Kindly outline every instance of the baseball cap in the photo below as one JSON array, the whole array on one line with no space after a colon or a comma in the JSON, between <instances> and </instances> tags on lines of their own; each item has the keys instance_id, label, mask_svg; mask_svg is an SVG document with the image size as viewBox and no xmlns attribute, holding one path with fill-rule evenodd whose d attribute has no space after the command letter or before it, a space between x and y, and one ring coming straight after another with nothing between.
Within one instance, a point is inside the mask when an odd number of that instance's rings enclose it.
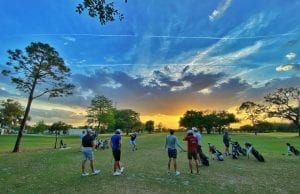
<instances>
[{"instance_id":1,"label":"baseball cap","mask_svg":"<svg viewBox=\"0 0 300 194\"><path fill-rule=\"evenodd\" d=\"M121 132L121 129L116 129L115 132L117 134L121 134L122 130Z\"/></svg>"},{"instance_id":2,"label":"baseball cap","mask_svg":"<svg viewBox=\"0 0 300 194\"><path fill-rule=\"evenodd\" d=\"M90 127L89 129L88 127L87 132L91 133L95 133L95 131L93 131Z\"/></svg>"},{"instance_id":3,"label":"baseball cap","mask_svg":"<svg viewBox=\"0 0 300 194\"><path fill-rule=\"evenodd\" d=\"M190 128L188 131L187 129L187 134L193 134L193 132Z\"/></svg>"},{"instance_id":4,"label":"baseball cap","mask_svg":"<svg viewBox=\"0 0 300 194\"><path fill-rule=\"evenodd\" d=\"M195 127L194 127L191 129L195 132L198 132L198 129Z\"/></svg>"}]
</instances>

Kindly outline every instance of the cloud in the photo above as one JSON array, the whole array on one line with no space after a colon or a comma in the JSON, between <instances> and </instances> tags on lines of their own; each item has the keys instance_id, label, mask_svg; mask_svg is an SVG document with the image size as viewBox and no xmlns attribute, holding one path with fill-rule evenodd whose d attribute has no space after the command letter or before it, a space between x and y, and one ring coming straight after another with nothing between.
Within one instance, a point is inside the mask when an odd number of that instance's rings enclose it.
<instances>
[{"instance_id":1,"label":"cloud","mask_svg":"<svg viewBox=\"0 0 300 194\"><path fill-rule=\"evenodd\" d=\"M224 1L220 3L216 9L212 11L214 12L210 13L212 14L208 16L210 21L212 22L218 18L222 16L229 7L231 4L232 0L224 0Z\"/></svg>"},{"instance_id":2,"label":"cloud","mask_svg":"<svg viewBox=\"0 0 300 194\"><path fill-rule=\"evenodd\" d=\"M201 90L198 92L204 94L208 94L212 93L212 90L210 88L205 88Z\"/></svg>"},{"instance_id":3,"label":"cloud","mask_svg":"<svg viewBox=\"0 0 300 194\"><path fill-rule=\"evenodd\" d=\"M276 66L276 71L280 72L285 71L300 71L300 64L283 64L285 65L281 65L277 67Z\"/></svg>"},{"instance_id":4,"label":"cloud","mask_svg":"<svg viewBox=\"0 0 300 194\"><path fill-rule=\"evenodd\" d=\"M285 57L289 60L292 60L293 59L297 56L296 53L292 52L288 53Z\"/></svg>"},{"instance_id":5,"label":"cloud","mask_svg":"<svg viewBox=\"0 0 300 194\"><path fill-rule=\"evenodd\" d=\"M69 36L65 36L62 38L66 41L62 44L67 45L71 42L76 42L76 38Z\"/></svg>"},{"instance_id":6,"label":"cloud","mask_svg":"<svg viewBox=\"0 0 300 194\"><path fill-rule=\"evenodd\" d=\"M47 124L52 124L55 122L62 121L68 124L74 125L75 126L80 125L84 125L86 121L86 118L84 114L78 113L72 111L68 111L60 109L54 109L48 110L37 108L32 108L30 113L32 120L29 122L34 123L43 120L47 122Z\"/></svg>"}]
</instances>

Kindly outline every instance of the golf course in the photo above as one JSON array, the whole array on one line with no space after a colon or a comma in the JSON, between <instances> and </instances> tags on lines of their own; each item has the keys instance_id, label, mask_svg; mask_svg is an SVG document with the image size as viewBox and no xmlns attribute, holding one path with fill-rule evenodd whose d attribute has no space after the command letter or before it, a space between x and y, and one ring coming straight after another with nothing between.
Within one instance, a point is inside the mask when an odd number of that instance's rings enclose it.
<instances>
[{"instance_id":1,"label":"golf course","mask_svg":"<svg viewBox=\"0 0 300 194\"><path fill-rule=\"evenodd\" d=\"M200 166L200 174L190 174L188 166L187 152L178 152L177 159L178 170L182 173L176 177L173 172L167 175L167 166L168 158L164 146L167 133L159 133L155 134L139 134L137 138L137 151L131 151L128 136L122 135L122 150L121 161L125 169L121 176L112 176L113 157L110 149L98 150L94 152L96 168L101 170L100 174L93 176L81 177L81 164L82 156L80 150L80 140L78 136L60 136L58 140L62 139L68 146L64 149L54 149L55 136L25 135L22 140L19 153L11 153L16 139L16 135L0 135L0 193L299 193L300 189L299 181L300 177L300 156L287 156L287 141L299 149L300 140L295 133L261 133L256 136L252 134L230 134L231 139L240 143L243 148L245 142L249 142L265 157L265 162L258 162L251 154L249 159L245 156L239 156L238 160L234 160L229 156L225 157L224 161L220 161L209 159L210 166ZM221 135L214 134L210 135L203 134L203 151L209 157L208 143L212 143L222 152L224 148ZM182 132L175 132L181 145L186 149L186 142L182 141L186 133ZM110 137L112 134L100 135L100 138Z\"/></svg>"}]
</instances>

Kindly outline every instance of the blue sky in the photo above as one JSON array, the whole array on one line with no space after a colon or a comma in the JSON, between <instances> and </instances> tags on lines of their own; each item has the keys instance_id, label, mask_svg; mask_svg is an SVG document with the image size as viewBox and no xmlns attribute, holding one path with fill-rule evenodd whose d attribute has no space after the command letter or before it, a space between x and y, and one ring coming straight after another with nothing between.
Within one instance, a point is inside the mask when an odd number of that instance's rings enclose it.
<instances>
[{"instance_id":1,"label":"blue sky","mask_svg":"<svg viewBox=\"0 0 300 194\"><path fill-rule=\"evenodd\" d=\"M73 96L48 100L40 99L34 102L31 114L34 121L41 120L51 123L63 119L71 124L79 124L78 120L84 122L85 109L95 95L104 95L112 99L118 108L130 108L140 112L144 119L154 118L165 125L175 127L179 116L189 109L204 110L225 110L232 109L247 100L260 102L267 93L281 87L300 86L300 67L299 63L300 47L300 1L294 0L251 0L246 1L230 0L186 0L128 0L128 4L121 0L115 0L116 7L125 15L124 21L116 21L102 26L96 19L75 13L75 7L81 1L75 0L56 1L52 0L39 1L35 0L2 0L0 4L0 69L4 68L8 49L23 49L32 42L47 42L58 51L72 71L72 81L76 86ZM0 99L13 98L25 103L25 95L17 91L7 78L0 75ZM168 118L174 120L172 124L165 122Z\"/></svg>"}]
</instances>

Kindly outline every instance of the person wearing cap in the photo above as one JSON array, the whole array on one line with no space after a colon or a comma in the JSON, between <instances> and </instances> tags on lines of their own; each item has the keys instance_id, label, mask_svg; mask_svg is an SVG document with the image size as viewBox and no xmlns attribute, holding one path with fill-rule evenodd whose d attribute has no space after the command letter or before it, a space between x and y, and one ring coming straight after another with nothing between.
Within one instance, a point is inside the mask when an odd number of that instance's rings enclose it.
<instances>
[{"instance_id":1,"label":"person wearing cap","mask_svg":"<svg viewBox=\"0 0 300 194\"><path fill-rule=\"evenodd\" d=\"M119 129L118 128L115 132L115 133L111 138L110 144L112 149L112 153L114 158L114 163L113 170L114 170L113 174L114 176L118 176L122 174L124 169L124 167L121 167L121 161L120 163L121 153L121 130Z\"/></svg>"},{"instance_id":2,"label":"person wearing cap","mask_svg":"<svg viewBox=\"0 0 300 194\"><path fill-rule=\"evenodd\" d=\"M197 151L197 156L199 161L199 165L201 161L200 159L200 155L202 154L202 137L199 130L197 129L199 128L194 127L192 128L194 137L196 137L196 138L198 142Z\"/></svg>"},{"instance_id":3,"label":"person wearing cap","mask_svg":"<svg viewBox=\"0 0 300 194\"><path fill-rule=\"evenodd\" d=\"M229 151L229 147L230 139L229 135L227 131L225 131L223 135L223 142L225 146L225 152L224 150L225 156L230 155Z\"/></svg>"},{"instance_id":4,"label":"person wearing cap","mask_svg":"<svg viewBox=\"0 0 300 194\"><path fill-rule=\"evenodd\" d=\"M181 174L179 173L181 172L177 171L177 166L176 161L177 155L176 144L183 152L184 150L180 144L179 145L177 137L174 134L174 130L171 129L169 133L170 133L166 138L165 149L167 150L169 159L168 164L168 169L167 173L170 174L170 168L172 160L173 162L174 169L175 171L175 175L177 176Z\"/></svg>"},{"instance_id":5,"label":"person wearing cap","mask_svg":"<svg viewBox=\"0 0 300 194\"><path fill-rule=\"evenodd\" d=\"M82 139L82 154L83 158L82 163L82 176L87 176L90 174L85 171L85 165L87 160L91 161L90 162L90 166L92 173L92 175L96 175L100 173L100 170L95 170L94 165L94 155L93 150L95 146L95 143L94 132L90 127L88 130L87 128L87 133Z\"/></svg>"},{"instance_id":6,"label":"person wearing cap","mask_svg":"<svg viewBox=\"0 0 300 194\"><path fill-rule=\"evenodd\" d=\"M187 156L188 156L189 163L190 173L193 174L192 159L194 159L196 166L197 175L199 172L199 166L197 153L198 141L196 137L194 137L192 129L187 131L187 136L182 140L187 141L188 152Z\"/></svg>"},{"instance_id":7,"label":"person wearing cap","mask_svg":"<svg viewBox=\"0 0 300 194\"><path fill-rule=\"evenodd\" d=\"M132 151L138 150L137 149L136 144L136 140L137 136L136 132L132 132L134 133L130 134L130 142L129 142L132 147Z\"/></svg>"}]
</instances>

